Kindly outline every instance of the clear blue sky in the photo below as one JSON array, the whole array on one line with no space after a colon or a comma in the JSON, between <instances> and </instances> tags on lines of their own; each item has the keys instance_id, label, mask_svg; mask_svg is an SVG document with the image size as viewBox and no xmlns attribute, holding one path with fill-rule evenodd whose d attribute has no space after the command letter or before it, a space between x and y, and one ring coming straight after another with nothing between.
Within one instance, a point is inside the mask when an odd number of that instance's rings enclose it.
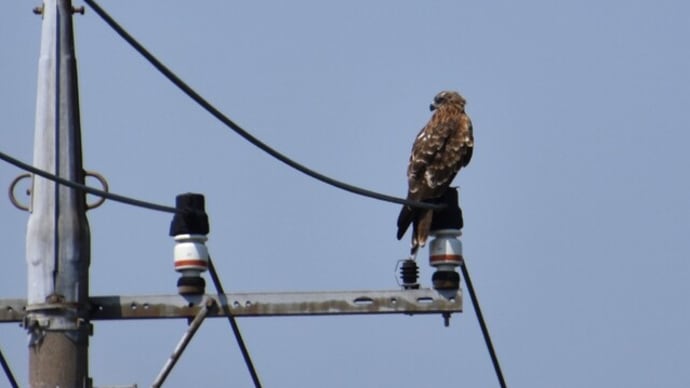
<instances>
[{"instance_id":1,"label":"clear blue sky","mask_svg":"<svg viewBox=\"0 0 690 388\"><path fill-rule=\"evenodd\" d=\"M336 178L401 197L406 191L405 172L412 139L429 117L428 104L439 89L458 89L466 98L475 129L476 150L471 164L454 182L462 188L465 254L510 387L690 387L688 360L690 316L690 183L688 179L690 134L690 4L683 1L661 1L331 2L123 1L101 0L101 5L193 87L255 135L299 161ZM105 174L114 192L170 205L178 193L192 191L205 193L212 229L208 245L228 290L234 291L393 289L395 261L405 257L409 242L394 239L398 206L351 195L314 181L273 160L226 129L177 91L88 9L76 22L85 168ZM381 316L242 319L238 320L265 387L493 387L497 384L468 298L465 310L444 329L440 316ZM177 276L172 269L172 240L167 234L171 216L109 202L89 214L92 238L91 295L174 293ZM31 162L40 18L30 12L37 3L12 1L4 4L0 19L0 150ZM183 332L185 321L96 322L90 350L91 373L96 385L135 383L149 386ZM225 320L206 322L169 378L169 386L251 387L251 381ZM3 248L0 298L26 296L25 235L27 216L0 199L0 244ZM27 340L23 329L9 323L0 327L0 346L22 382L27 379ZM0 163L0 186L5 187L21 171ZM423 285L429 286L432 272L421 255Z\"/></svg>"}]
</instances>

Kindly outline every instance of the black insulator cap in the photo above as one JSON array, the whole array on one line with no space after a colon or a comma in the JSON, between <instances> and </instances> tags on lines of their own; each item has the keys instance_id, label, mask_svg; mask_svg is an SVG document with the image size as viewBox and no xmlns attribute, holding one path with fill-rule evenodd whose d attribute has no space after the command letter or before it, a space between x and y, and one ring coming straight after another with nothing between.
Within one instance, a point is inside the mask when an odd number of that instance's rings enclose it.
<instances>
[{"instance_id":1,"label":"black insulator cap","mask_svg":"<svg viewBox=\"0 0 690 388\"><path fill-rule=\"evenodd\" d=\"M461 208L459 207L458 194L457 188L449 187L443 196L439 198L435 203L447 205L443 209L435 210L432 218L431 231L445 229L462 229L464 225Z\"/></svg>"},{"instance_id":2,"label":"black insulator cap","mask_svg":"<svg viewBox=\"0 0 690 388\"><path fill-rule=\"evenodd\" d=\"M192 277L182 276L177 280L178 293L182 295L196 295L205 293L205 280L201 277Z\"/></svg>"},{"instance_id":3,"label":"black insulator cap","mask_svg":"<svg viewBox=\"0 0 690 388\"><path fill-rule=\"evenodd\" d=\"M400 274L403 288L408 289L418 289L419 287L418 281L419 269L417 264L415 260L409 259L405 259L400 267Z\"/></svg>"},{"instance_id":4,"label":"black insulator cap","mask_svg":"<svg viewBox=\"0 0 690 388\"><path fill-rule=\"evenodd\" d=\"M458 290L460 285L460 277L458 272L452 271L436 271L432 276L432 280L433 288L439 290Z\"/></svg>"},{"instance_id":5,"label":"black insulator cap","mask_svg":"<svg viewBox=\"0 0 690 388\"><path fill-rule=\"evenodd\" d=\"M170 232L170 236L185 234L194 234L207 235L209 232L209 227L208 216L205 211L205 200L203 195L194 193L179 194L176 198L176 208L181 211L175 215L171 223Z\"/></svg>"}]
</instances>

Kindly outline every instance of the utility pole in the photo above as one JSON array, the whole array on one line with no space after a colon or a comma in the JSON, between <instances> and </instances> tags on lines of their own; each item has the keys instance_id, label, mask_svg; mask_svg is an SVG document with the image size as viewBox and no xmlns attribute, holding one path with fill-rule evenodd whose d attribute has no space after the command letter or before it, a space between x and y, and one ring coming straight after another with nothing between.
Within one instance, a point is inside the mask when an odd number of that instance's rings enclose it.
<instances>
[{"instance_id":1,"label":"utility pole","mask_svg":"<svg viewBox=\"0 0 690 388\"><path fill-rule=\"evenodd\" d=\"M85 194L34 175L26 244L26 257L28 268L28 288L27 313L23 322L29 333L29 380L31 387L88 387L88 338L90 330L89 316L87 308L89 296L88 273L90 258L90 234L86 214ZM43 7L37 10L43 16L38 76L34 149L34 166L69 180L84 183L82 160L77 76L72 23L73 8L70 0L43 0Z\"/></svg>"}]
</instances>

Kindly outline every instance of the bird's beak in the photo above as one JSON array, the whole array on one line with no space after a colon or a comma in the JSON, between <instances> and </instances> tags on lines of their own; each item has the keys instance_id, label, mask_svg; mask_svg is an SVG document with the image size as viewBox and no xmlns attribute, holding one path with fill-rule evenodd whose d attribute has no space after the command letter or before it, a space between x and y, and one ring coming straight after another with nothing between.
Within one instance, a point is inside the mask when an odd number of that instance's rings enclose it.
<instances>
[{"instance_id":1,"label":"bird's beak","mask_svg":"<svg viewBox=\"0 0 690 388\"><path fill-rule=\"evenodd\" d=\"M430 111L434 111L437 107L438 106L434 103L431 103L429 107Z\"/></svg>"}]
</instances>

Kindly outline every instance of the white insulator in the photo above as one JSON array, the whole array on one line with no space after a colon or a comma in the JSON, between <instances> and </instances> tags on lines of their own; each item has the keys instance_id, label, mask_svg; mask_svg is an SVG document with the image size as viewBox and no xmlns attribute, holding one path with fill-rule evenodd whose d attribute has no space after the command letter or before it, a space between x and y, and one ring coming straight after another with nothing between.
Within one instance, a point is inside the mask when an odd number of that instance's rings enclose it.
<instances>
[{"instance_id":1,"label":"white insulator","mask_svg":"<svg viewBox=\"0 0 690 388\"><path fill-rule=\"evenodd\" d=\"M207 239L206 235L186 234L174 236L175 243L174 252L174 262L175 270L184 274L196 273L196 275L207 270L208 266L208 251L205 243Z\"/></svg>"},{"instance_id":2,"label":"white insulator","mask_svg":"<svg viewBox=\"0 0 690 388\"><path fill-rule=\"evenodd\" d=\"M441 230L433 231L432 234L436 237L430 242L429 257L430 265L441 268L442 267L449 267L453 271L453 267L461 265L463 260L462 253L462 243L457 237L461 235L461 231L456 229L443 229Z\"/></svg>"}]
</instances>

